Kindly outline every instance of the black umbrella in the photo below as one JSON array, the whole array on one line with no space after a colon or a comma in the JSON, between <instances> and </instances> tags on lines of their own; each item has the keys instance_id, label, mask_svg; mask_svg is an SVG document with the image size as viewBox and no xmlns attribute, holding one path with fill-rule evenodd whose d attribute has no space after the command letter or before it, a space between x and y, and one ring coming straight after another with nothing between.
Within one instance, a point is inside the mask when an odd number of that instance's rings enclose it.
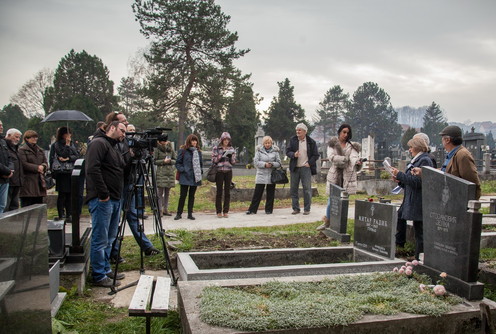
<instances>
[{"instance_id":1,"label":"black umbrella","mask_svg":"<svg viewBox=\"0 0 496 334\"><path fill-rule=\"evenodd\" d=\"M45 122L66 121L93 121L92 119L82 112L81 111L73 110L59 110L54 112L53 112L46 116L41 122Z\"/></svg>"}]
</instances>

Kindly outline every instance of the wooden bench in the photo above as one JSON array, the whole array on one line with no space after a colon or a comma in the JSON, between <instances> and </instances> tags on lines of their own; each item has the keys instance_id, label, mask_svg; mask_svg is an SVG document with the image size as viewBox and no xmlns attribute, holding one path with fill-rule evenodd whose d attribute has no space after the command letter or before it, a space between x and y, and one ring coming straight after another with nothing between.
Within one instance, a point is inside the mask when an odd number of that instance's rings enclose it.
<instances>
[{"instance_id":1,"label":"wooden bench","mask_svg":"<svg viewBox=\"0 0 496 334\"><path fill-rule=\"evenodd\" d=\"M167 316L169 302L169 298L171 282L170 278L157 276L155 281L154 276L146 275L141 275L129 307L129 316L137 316L146 317L146 334L150 333L151 317L163 317Z\"/></svg>"}]
</instances>

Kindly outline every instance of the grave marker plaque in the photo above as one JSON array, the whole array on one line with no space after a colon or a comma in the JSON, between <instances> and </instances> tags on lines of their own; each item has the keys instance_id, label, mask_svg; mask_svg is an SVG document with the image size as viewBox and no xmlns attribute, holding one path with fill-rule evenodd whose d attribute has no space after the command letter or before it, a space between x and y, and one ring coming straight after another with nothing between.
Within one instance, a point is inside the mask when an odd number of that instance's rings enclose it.
<instances>
[{"instance_id":1,"label":"grave marker plaque","mask_svg":"<svg viewBox=\"0 0 496 334\"><path fill-rule=\"evenodd\" d=\"M348 195L346 191L342 188L336 185L332 184L330 186L330 194L329 198L330 202L330 224L329 229L324 230L323 233L330 237L335 239L341 242L350 242L351 236L345 232L347 232L348 209L349 205Z\"/></svg>"},{"instance_id":2,"label":"grave marker plaque","mask_svg":"<svg viewBox=\"0 0 496 334\"><path fill-rule=\"evenodd\" d=\"M395 241L394 236L396 231L397 213L396 207L391 204L356 200L355 205L355 209L354 246L381 256L391 259L395 259Z\"/></svg>"},{"instance_id":3,"label":"grave marker plaque","mask_svg":"<svg viewBox=\"0 0 496 334\"><path fill-rule=\"evenodd\" d=\"M467 208L470 200L475 200L476 190L475 184L452 175L430 168L423 168L422 173L423 224L424 232L424 264L434 269L445 272L466 282L476 282L477 278L482 220L482 215L478 213L469 213Z\"/></svg>"}]
</instances>

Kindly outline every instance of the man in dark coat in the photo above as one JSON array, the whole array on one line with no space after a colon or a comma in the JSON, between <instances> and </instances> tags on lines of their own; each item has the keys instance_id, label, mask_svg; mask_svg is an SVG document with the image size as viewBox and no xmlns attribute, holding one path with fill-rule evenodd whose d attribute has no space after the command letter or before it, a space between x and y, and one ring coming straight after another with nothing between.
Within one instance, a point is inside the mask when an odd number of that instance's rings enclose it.
<instances>
[{"instance_id":1,"label":"man in dark coat","mask_svg":"<svg viewBox=\"0 0 496 334\"><path fill-rule=\"evenodd\" d=\"M118 143L124 139L126 130L125 125L116 121L107 125L105 133L97 133L88 146L86 157L86 173L87 195L86 200L91 215L92 227L91 246L90 257L92 269L93 284L98 286L111 287L113 283L114 274L111 270L109 261L112 245L117 235L119 222L120 200L123 189L123 171L125 164L121 154L116 147ZM120 274L115 278L122 279L124 274ZM121 285L117 281L115 285Z\"/></svg>"},{"instance_id":2,"label":"man in dark coat","mask_svg":"<svg viewBox=\"0 0 496 334\"><path fill-rule=\"evenodd\" d=\"M300 180L303 188L304 206L304 214L307 215L310 213L312 192L311 187L311 176L317 174L316 162L320 158L318 151L317 146L315 141L307 135L307 126L303 123L299 123L296 127L296 135L292 137L286 150L286 154L290 159L290 174L291 178L290 185L290 191L291 193L293 214L297 214L301 212L299 202L298 188L299 188Z\"/></svg>"},{"instance_id":3,"label":"man in dark coat","mask_svg":"<svg viewBox=\"0 0 496 334\"><path fill-rule=\"evenodd\" d=\"M10 157L7 144L4 139L3 132L3 124L0 120L0 213L3 213L7 203L9 184L9 179L12 177L13 173L12 171L13 167L10 161Z\"/></svg>"},{"instance_id":4,"label":"man in dark coat","mask_svg":"<svg viewBox=\"0 0 496 334\"><path fill-rule=\"evenodd\" d=\"M11 211L19 208L19 194L23 179L23 170L19 156L18 149L22 133L18 130L13 128L7 131L5 140L7 144L11 162L13 166L13 176L9 180L9 185L7 202L6 207L4 211Z\"/></svg>"}]
</instances>

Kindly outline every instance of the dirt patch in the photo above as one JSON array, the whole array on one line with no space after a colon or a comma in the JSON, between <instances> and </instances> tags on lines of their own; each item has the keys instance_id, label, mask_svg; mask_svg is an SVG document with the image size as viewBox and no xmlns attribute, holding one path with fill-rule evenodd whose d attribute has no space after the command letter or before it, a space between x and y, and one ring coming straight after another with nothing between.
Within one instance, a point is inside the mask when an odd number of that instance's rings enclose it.
<instances>
[{"instance_id":1,"label":"dirt patch","mask_svg":"<svg viewBox=\"0 0 496 334\"><path fill-rule=\"evenodd\" d=\"M230 235L227 237L220 238L207 231L199 231L195 237L194 246L190 251L205 251L222 250L245 249L288 248L321 247L327 247L335 245L335 241L327 237L321 233L315 233L306 235L287 233L275 233L271 234L253 233L246 235Z\"/></svg>"}]
</instances>

